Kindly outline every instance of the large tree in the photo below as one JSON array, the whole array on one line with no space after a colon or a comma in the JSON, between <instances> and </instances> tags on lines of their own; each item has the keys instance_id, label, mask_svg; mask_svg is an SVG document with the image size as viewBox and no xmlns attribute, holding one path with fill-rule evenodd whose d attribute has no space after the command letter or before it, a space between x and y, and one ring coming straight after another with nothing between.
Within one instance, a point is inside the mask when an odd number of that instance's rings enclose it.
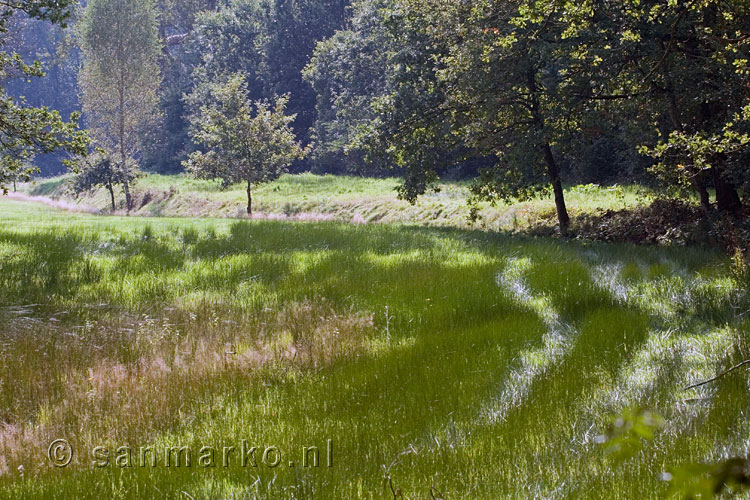
<instances>
[{"instance_id":1,"label":"large tree","mask_svg":"<svg viewBox=\"0 0 750 500\"><path fill-rule=\"evenodd\" d=\"M191 149L183 96L193 89L193 71L201 60L201 54L194 50L194 43L201 13L217 9L218 0L162 0L156 3L159 10L159 36L163 43L163 47L160 62L163 79L159 92L161 114L163 118L159 123L145 131L143 152L141 163L144 169L164 173L174 173L182 171L181 161L185 160Z\"/></svg>"},{"instance_id":2,"label":"large tree","mask_svg":"<svg viewBox=\"0 0 750 500\"><path fill-rule=\"evenodd\" d=\"M708 211L711 206L708 187L714 185L718 207L725 211L735 211L741 206L736 186L747 182L748 124L745 109L750 101L748 63L750 59L750 5L744 0L695 0L686 2L629 0L620 2L593 2L578 9L581 15L570 23L579 41L572 47L568 72L578 77L575 91L602 115L631 129L631 147L641 144L640 150L656 160L653 170L669 188L691 186L699 195L703 206ZM549 10L555 8L557 0L542 0Z\"/></svg>"},{"instance_id":3,"label":"large tree","mask_svg":"<svg viewBox=\"0 0 750 500\"><path fill-rule=\"evenodd\" d=\"M655 111L661 114L661 135L655 147L643 148L659 161L655 171L668 181L689 181L699 193L704 207L708 208L709 194L705 186L713 184L717 207L723 212L737 212L741 206L737 185L747 181L747 160L750 153L749 119L750 101L750 4L742 0L697 0L689 2L646 2L639 4L632 0L620 8L623 27L633 40L632 62L628 67L625 82L633 93L643 93L653 119Z\"/></svg>"},{"instance_id":4,"label":"large tree","mask_svg":"<svg viewBox=\"0 0 750 500\"><path fill-rule=\"evenodd\" d=\"M19 178L26 178L36 170L27 165L35 154L62 150L75 154L86 154L87 136L77 127L78 113L72 114L69 122L64 122L58 112L45 107L33 107L26 105L25 99L11 97L4 88L0 88L0 190L6 193L8 184ZM76 2L72 0L17 0L0 2L0 47L7 44L8 24L12 16L19 14L54 23L64 24ZM17 52L0 51L0 81L5 82L13 78L43 77L44 73L40 63L27 64Z\"/></svg>"},{"instance_id":5,"label":"large tree","mask_svg":"<svg viewBox=\"0 0 750 500\"><path fill-rule=\"evenodd\" d=\"M211 84L205 97L208 101L201 106L198 112L190 117L192 139L203 148L191 155L184 165L195 177L209 179L220 179L225 187L240 182L246 183L247 195L247 214L252 215L252 186L277 179L295 160L304 158L306 152L296 140L291 125L295 117L285 113L289 97L278 97L273 106L263 100L251 103L244 75L236 72L225 82L215 82Z\"/></svg>"},{"instance_id":6,"label":"large tree","mask_svg":"<svg viewBox=\"0 0 750 500\"><path fill-rule=\"evenodd\" d=\"M133 204L129 180L133 176L128 171L138 165L134 162L141 149L141 131L157 117L158 91L161 80L158 58L161 52L156 11L153 0L89 0L88 4L79 25L79 36L83 54L83 65L80 75L84 111L86 119L99 146L118 159L117 167L123 171L119 177L123 180L127 209L131 210Z\"/></svg>"},{"instance_id":7,"label":"large tree","mask_svg":"<svg viewBox=\"0 0 750 500\"><path fill-rule=\"evenodd\" d=\"M423 193L438 177L440 167L472 158L494 159L491 166L484 169L474 189L475 196L481 199L528 197L542 190L553 191L561 232L566 232L570 221L564 198L559 157L563 146L571 140L581 113L579 100L567 91L569 83L561 71L568 63L569 53L576 40L576 33L569 33L566 11L544 2L510 1L453 2L446 0L397 0L386 20L399 48L389 58L395 73L390 94L376 103L379 114L372 124L375 148L388 153L396 164L404 165L407 173L402 193L409 200Z\"/></svg>"},{"instance_id":8,"label":"large tree","mask_svg":"<svg viewBox=\"0 0 750 500\"><path fill-rule=\"evenodd\" d=\"M392 70L389 64L389 55L395 50L394 41L386 29L383 17L391 0L358 0L352 3L353 14L348 27L337 32L328 39L318 42L312 58L302 74L317 94L316 119L311 132L311 162L314 170L329 173L370 174L386 172L390 164L364 163L363 152L355 147L357 131L375 117L373 101L389 93Z\"/></svg>"}]
</instances>

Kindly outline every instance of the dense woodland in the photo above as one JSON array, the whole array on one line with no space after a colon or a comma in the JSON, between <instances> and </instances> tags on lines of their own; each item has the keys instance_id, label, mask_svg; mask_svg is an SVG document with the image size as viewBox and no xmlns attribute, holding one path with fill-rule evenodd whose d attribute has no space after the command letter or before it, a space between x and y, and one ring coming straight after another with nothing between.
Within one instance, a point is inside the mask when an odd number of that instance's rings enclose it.
<instances>
[{"instance_id":1,"label":"dense woodland","mask_svg":"<svg viewBox=\"0 0 750 500\"><path fill-rule=\"evenodd\" d=\"M72 153L90 152L88 158L71 162L89 174L82 187L105 176L110 187L122 183L125 193L139 171L174 173L187 169L199 176L221 178L228 183L246 179L249 185L275 177L281 171L403 176L401 195L410 201L429 190L439 178L473 178L473 201L531 197L546 192L554 193L560 227L564 233L570 222L563 194L564 183L642 183L658 187L670 196L690 196L708 212L741 213L750 185L750 5L744 0L636 1L527 0L458 2L446 0L109 0L52 2L25 0L3 6L3 122L10 125L19 109L45 106L74 121L57 118L19 135L12 126L3 126L3 186L38 167L42 176L62 173ZM252 179L216 171L254 155L247 140L203 125L211 112L220 114L224 123L244 112L243 129L262 111L277 113L277 135L288 125L294 136L281 160L272 160L274 174L254 173ZM58 137L57 144L40 144L34 134ZM238 107L227 109L231 84ZM264 124L256 124L255 140L262 136ZM263 167L263 156L252 161Z\"/></svg>"}]
</instances>

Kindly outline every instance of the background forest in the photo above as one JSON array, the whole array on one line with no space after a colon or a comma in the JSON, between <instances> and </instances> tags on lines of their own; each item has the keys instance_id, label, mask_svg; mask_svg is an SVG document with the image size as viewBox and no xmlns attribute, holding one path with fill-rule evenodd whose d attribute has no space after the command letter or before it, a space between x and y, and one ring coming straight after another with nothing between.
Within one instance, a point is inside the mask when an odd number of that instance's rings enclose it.
<instances>
[{"instance_id":1,"label":"background forest","mask_svg":"<svg viewBox=\"0 0 750 500\"><path fill-rule=\"evenodd\" d=\"M140 72L133 85L137 96L150 95L150 102L137 104L117 164L131 171L174 173L183 171L191 153L201 149L200 132L190 130L201 109L214 98L210 89L241 73L247 98L253 102L284 98L296 141L307 150L291 164L291 171L372 176L403 175L402 196L412 201L441 179L474 179L473 196L485 200L529 197L544 191L554 191L560 226L566 230L569 220L562 193L562 183L641 183L671 194L692 192L707 211L715 200L722 211L738 213L750 179L746 163L748 155L750 8L745 1L706 0L683 2L573 2L559 1L465 2L386 0L176 0L123 2L98 0L71 5L65 27L18 12L8 20L4 44L26 62L41 61L47 77L35 78L6 72L3 85L9 95L68 114L83 110L82 124L95 131L92 147L117 150L106 129L117 122L117 105L104 106L98 96L118 94L107 82L107 68L96 67L97 58L108 61L116 47L96 46L96 30L111 35L113 27L91 17L96 10L123 15L123 5L146 21L132 24L147 27L141 37L129 38L129 63ZM43 177L65 171L59 155L39 155L33 160ZM126 28L116 38L131 36Z\"/></svg>"}]
</instances>

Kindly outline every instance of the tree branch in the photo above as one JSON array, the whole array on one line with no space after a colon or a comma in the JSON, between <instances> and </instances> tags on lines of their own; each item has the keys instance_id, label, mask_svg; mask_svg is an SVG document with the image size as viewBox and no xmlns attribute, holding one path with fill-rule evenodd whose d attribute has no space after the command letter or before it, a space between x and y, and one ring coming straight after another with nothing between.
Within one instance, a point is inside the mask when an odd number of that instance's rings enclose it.
<instances>
[{"instance_id":1,"label":"tree branch","mask_svg":"<svg viewBox=\"0 0 750 500\"><path fill-rule=\"evenodd\" d=\"M728 369L716 376L712 378L702 382L686 387L684 390L687 390L699 387L710 383L715 381L740 368L750 364L750 359L742 362L733 367Z\"/></svg>"}]
</instances>

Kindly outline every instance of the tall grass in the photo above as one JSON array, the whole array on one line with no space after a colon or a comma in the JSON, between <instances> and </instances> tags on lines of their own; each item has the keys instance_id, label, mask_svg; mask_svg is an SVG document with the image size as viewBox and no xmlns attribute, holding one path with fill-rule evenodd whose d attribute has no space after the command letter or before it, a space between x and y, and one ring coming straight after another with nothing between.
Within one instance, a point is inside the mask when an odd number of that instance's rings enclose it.
<instances>
[{"instance_id":1,"label":"tall grass","mask_svg":"<svg viewBox=\"0 0 750 500\"><path fill-rule=\"evenodd\" d=\"M0 450L0 498L393 498L391 486L406 498L596 498L658 498L668 489L660 475L669 465L748 453L747 378L739 372L715 384L684 392L682 388L748 356L747 290L725 257L703 250L594 245L508 237L475 231L398 226L205 219L144 219L63 213L35 205L0 200ZM595 442L611 415L634 405L662 412L669 425L635 458L618 468ZM113 463L116 448L187 446L194 452L192 468L93 466L90 452L96 445L109 447ZM278 446L284 457L279 467L197 467L197 449L238 445L245 439L258 446ZM333 442L333 467L301 467L301 448L308 445L325 450L329 439ZM47 460L47 445L62 437L78 452L67 468L53 468Z\"/></svg>"}]
</instances>

